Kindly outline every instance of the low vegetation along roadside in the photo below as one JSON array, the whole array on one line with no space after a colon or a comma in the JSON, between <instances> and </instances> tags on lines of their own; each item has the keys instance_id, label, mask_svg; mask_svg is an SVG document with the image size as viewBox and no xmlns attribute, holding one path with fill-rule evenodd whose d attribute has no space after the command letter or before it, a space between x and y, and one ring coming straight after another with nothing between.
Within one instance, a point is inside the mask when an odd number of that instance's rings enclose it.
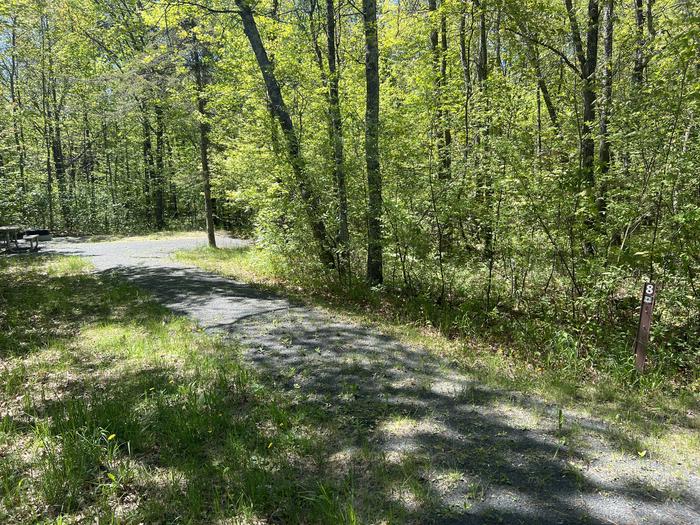
<instances>
[{"instance_id":1,"label":"low vegetation along roadside","mask_svg":"<svg viewBox=\"0 0 700 525\"><path fill-rule=\"evenodd\" d=\"M0 523L313 523L351 523L357 521L356 512L373 510L380 517L401 516L401 506L376 501L375 485L354 493L347 474L328 469L326 452L342 430L320 411L298 406L293 394L283 396L271 386L263 384L240 363L237 346L201 332L191 321L171 314L137 289L104 274L91 273L85 260L73 257L13 257L0 260Z\"/></svg>"},{"instance_id":2,"label":"low vegetation along roadside","mask_svg":"<svg viewBox=\"0 0 700 525\"><path fill-rule=\"evenodd\" d=\"M477 379L499 387L533 394L572 410L582 410L603 418L635 443L639 454L653 453L658 458L681 464L696 463L700 469L700 432L697 366L682 379L654 372L640 378L634 373L631 352L628 358L616 362L614 355L604 360L599 356L580 356L570 341L532 339L515 342L505 340L485 323L481 332L457 335L439 324L420 300L359 288L341 290L328 281L309 277L310 273L297 272L265 249L249 247L232 249L202 248L177 252L174 257L178 260L273 291L278 291L331 309L361 323L373 325L407 343L420 345L446 358Z\"/></svg>"}]
</instances>

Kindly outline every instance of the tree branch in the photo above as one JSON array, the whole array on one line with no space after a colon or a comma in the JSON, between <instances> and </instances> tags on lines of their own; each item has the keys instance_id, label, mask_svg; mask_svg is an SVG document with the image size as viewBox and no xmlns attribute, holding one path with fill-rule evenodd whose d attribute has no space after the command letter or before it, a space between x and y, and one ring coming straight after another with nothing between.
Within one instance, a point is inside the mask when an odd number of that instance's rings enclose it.
<instances>
[{"instance_id":1,"label":"tree branch","mask_svg":"<svg viewBox=\"0 0 700 525\"><path fill-rule=\"evenodd\" d=\"M523 33L515 29L506 27L505 30L515 34L547 49L555 54L560 57L569 68L580 77L583 78L583 75L580 69L573 63L569 59L566 55L552 46L533 37L529 35Z\"/></svg>"}]
</instances>

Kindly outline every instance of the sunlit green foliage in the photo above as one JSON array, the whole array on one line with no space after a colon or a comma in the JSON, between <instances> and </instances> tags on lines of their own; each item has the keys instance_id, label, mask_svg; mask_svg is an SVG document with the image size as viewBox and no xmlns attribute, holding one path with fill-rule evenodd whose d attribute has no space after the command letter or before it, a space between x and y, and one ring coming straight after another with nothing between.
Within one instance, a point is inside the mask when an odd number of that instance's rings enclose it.
<instances>
[{"instance_id":1,"label":"sunlit green foliage","mask_svg":"<svg viewBox=\"0 0 700 525\"><path fill-rule=\"evenodd\" d=\"M554 366L552 351L561 341L585 363L610 362L631 380L631 355L641 283L652 279L659 287L649 364L665 378L697 390L700 306L700 212L698 116L700 112L700 20L696 5L684 0L644 0L640 19L632 2L547 0L445 0L441 2L381 2L379 7L380 97L380 160L383 183L384 291L423 305L425 320L452 334L495 334L499 339L539 347L528 355ZM137 231L203 224L195 85L187 55L194 38L206 46L213 78L206 89L211 127L211 161L217 222L239 234L250 234L301 275L339 277L320 262L279 126L271 115L259 69L243 31L234 2L160 0L115 2L14 0L2 8L2 91L5 110L0 117L0 223L15 222L85 233ZM312 192L318 197L328 245L340 253L338 207L329 106L325 5L314 0L295 2L253 2L258 26L296 131ZM365 164L365 47L362 17L354 3L336 2L338 70L350 241L351 279L339 279L347 291L357 286L365 276L368 215ZM589 33L597 45L588 79L574 46L578 34L587 53ZM593 96L586 107L586 88ZM591 144L593 158L583 152Z\"/></svg>"}]
</instances>

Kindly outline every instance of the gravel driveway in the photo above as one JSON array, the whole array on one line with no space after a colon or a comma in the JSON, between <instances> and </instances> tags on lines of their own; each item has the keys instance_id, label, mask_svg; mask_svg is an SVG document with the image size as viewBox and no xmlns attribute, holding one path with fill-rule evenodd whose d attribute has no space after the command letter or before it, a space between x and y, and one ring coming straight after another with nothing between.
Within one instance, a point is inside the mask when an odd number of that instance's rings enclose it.
<instances>
[{"instance_id":1,"label":"gravel driveway","mask_svg":"<svg viewBox=\"0 0 700 525\"><path fill-rule=\"evenodd\" d=\"M205 237L164 240L130 240L96 243L62 240L48 243L43 251L89 257L100 272L114 272L153 294L156 299L174 311L191 317L207 329L224 331L243 342L245 358L265 376L338 416L353 422L362 429L350 433L331 461L350 462L362 447L372 447L389 469L400 468L407 461L421 461L420 483L433 504L428 516L410 488L398 486L389 497L413 511L416 523L593 524L700 524L700 477L682 464L673 467L624 451L624 437L595 418L566 413L561 419L557 408L516 393L495 390L464 374L422 349L410 347L376 331L346 321L323 310L297 304L243 284L174 262L168 255L175 250L194 248L206 244ZM219 239L220 247L242 246L241 240Z\"/></svg>"}]
</instances>

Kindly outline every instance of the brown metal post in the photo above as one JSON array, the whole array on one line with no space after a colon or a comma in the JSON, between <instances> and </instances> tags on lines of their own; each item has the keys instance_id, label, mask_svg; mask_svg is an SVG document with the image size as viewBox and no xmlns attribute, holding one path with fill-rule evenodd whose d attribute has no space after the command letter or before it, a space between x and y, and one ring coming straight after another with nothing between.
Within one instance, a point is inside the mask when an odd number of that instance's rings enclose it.
<instances>
[{"instance_id":1,"label":"brown metal post","mask_svg":"<svg viewBox=\"0 0 700 525\"><path fill-rule=\"evenodd\" d=\"M650 335L650 329L652 317L652 313L656 295L656 287L654 283L645 283L642 292L642 298L639 323L637 334L635 341L635 364L636 368L639 373L643 373L646 363L646 353Z\"/></svg>"}]
</instances>

